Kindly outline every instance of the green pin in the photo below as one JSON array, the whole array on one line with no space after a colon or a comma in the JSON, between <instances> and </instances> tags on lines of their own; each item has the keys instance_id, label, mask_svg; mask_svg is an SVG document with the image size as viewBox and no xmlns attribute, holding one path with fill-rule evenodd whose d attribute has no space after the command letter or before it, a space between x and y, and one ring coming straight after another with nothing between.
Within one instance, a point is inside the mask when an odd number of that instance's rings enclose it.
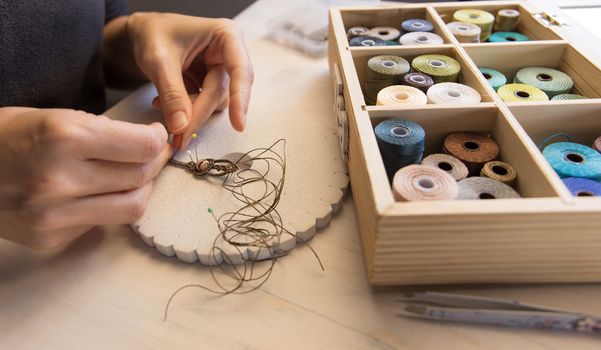
<instances>
[{"instance_id":1,"label":"green pin","mask_svg":"<svg viewBox=\"0 0 601 350\"><path fill-rule=\"evenodd\" d=\"M212 214L213 213L213 209L212 208L208 208L208 212Z\"/></svg>"}]
</instances>

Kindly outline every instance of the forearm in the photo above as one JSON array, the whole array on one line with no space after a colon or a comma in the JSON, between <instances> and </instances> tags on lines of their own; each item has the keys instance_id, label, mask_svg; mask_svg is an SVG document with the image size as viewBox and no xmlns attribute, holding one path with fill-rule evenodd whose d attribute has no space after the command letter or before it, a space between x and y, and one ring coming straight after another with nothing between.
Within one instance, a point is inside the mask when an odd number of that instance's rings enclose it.
<instances>
[{"instance_id":1,"label":"forearm","mask_svg":"<svg viewBox=\"0 0 601 350\"><path fill-rule=\"evenodd\" d=\"M148 80L146 76L139 69L134 56L133 45L128 34L128 16L122 16L111 21L104 27L104 41L102 55L103 67L106 80L109 87L124 88L133 88Z\"/></svg>"}]
</instances>

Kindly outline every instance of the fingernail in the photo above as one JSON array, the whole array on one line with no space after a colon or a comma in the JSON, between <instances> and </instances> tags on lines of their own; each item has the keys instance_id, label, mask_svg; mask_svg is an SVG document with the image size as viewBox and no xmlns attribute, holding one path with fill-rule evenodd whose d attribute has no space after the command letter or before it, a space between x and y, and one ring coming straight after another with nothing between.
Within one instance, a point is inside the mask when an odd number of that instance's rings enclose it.
<instances>
[{"instance_id":1,"label":"fingernail","mask_svg":"<svg viewBox=\"0 0 601 350\"><path fill-rule=\"evenodd\" d=\"M171 119L171 124L173 128L172 132L175 132L180 130L186 127L187 123L187 118L185 112L181 111L179 111L174 114Z\"/></svg>"}]
</instances>

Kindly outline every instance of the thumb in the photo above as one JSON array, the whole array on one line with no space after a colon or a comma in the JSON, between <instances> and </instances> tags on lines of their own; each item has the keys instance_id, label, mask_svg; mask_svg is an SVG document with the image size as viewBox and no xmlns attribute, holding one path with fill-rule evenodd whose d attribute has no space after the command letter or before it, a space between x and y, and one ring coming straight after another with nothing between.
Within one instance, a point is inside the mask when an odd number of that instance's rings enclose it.
<instances>
[{"instance_id":1,"label":"thumb","mask_svg":"<svg viewBox=\"0 0 601 350\"><path fill-rule=\"evenodd\" d=\"M154 84L159 94L160 104L167 126L169 132L175 134L180 134L185 130L189 123L192 111L192 104L184 84L183 78L180 65L170 60L166 60L158 63L154 69L148 69L148 75L150 79Z\"/></svg>"}]
</instances>

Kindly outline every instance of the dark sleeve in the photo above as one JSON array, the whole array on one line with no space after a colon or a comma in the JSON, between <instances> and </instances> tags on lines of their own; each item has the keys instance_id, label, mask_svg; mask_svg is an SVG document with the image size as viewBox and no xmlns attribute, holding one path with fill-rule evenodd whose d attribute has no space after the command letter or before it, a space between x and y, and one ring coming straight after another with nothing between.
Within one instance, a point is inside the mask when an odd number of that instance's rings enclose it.
<instances>
[{"instance_id":1,"label":"dark sleeve","mask_svg":"<svg viewBox=\"0 0 601 350\"><path fill-rule=\"evenodd\" d=\"M123 0L105 0L105 24L116 18L121 16L128 15L129 13L126 2Z\"/></svg>"}]
</instances>

